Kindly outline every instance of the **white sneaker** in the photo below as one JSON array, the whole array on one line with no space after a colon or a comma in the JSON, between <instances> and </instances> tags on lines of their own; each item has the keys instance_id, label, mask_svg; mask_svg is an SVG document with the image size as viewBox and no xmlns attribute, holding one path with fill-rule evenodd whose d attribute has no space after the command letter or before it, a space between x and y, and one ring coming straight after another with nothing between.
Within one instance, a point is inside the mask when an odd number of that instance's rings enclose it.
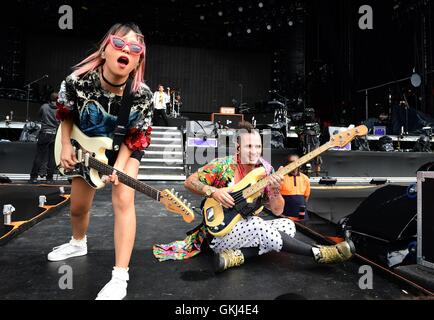
<instances>
[{"instance_id":1,"label":"white sneaker","mask_svg":"<svg viewBox=\"0 0 434 320\"><path fill-rule=\"evenodd\" d=\"M70 258L74 257L83 256L87 254L87 241L86 237L82 240L76 240L72 238L70 242L57 247L53 248L53 251L49 253L47 257L49 261L61 261Z\"/></svg>"},{"instance_id":2,"label":"white sneaker","mask_svg":"<svg viewBox=\"0 0 434 320\"><path fill-rule=\"evenodd\" d=\"M95 300L121 300L125 298L127 294L127 282L129 279L128 269L113 268L115 269L112 272L112 278L101 290L98 294Z\"/></svg>"}]
</instances>

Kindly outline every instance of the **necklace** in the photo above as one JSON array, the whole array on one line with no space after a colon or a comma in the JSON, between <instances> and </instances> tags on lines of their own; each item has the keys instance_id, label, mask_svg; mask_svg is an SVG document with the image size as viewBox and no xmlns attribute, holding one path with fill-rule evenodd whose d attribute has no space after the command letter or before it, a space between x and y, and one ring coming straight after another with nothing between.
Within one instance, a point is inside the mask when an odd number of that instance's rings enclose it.
<instances>
[{"instance_id":1,"label":"necklace","mask_svg":"<svg viewBox=\"0 0 434 320\"><path fill-rule=\"evenodd\" d=\"M129 80L127 79L124 83L120 84L114 84L107 80L104 75L103 73L103 69L101 67L101 74L104 81L111 86L114 87L118 88L119 87L123 87L126 83Z\"/></svg>"}]
</instances>

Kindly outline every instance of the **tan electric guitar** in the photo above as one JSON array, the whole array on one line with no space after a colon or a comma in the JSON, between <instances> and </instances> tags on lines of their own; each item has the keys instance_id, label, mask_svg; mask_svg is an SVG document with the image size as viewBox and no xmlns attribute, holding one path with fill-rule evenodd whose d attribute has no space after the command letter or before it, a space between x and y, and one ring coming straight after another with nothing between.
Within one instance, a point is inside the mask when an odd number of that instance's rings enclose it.
<instances>
[{"instance_id":1,"label":"tan electric guitar","mask_svg":"<svg viewBox=\"0 0 434 320\"><path fill-rule=\"evenodd\" d=\"M230 232L237 222L249 216L258 214L264 209L258 198L262 195L264 190L269 184L270 179L266 174L265 169L262 167L252 171L233 187L230 194L235 201L235 207L228 209L224 208L215 200L211 198L207 199L203 206L202 211L208 232L214 236L219 237L224 236ZM304 164L309 162L331 148L338 147L342 148L352 141L355 137L364 136L369 132L366 126L360 126L332 136L329 142L276 172L282 175L286 175L293 171Z\"/></svg>"},{"instance_id":2,"label":"tan electric guitar","mask_svg":"<svg viewBox=\"0 0 434 320\"><path fill-rule=\"evenodd\" d=\"M73 170L67 171L60 167L60 158L62 145L61 142L61 127L60 125L56 136L55 147L55 161L61 174L70 177L82 177L92 188L97 189L103 188L105 184L102 180L103 175L111 175L115 169L108 165L108 160L104 151L112 149L112 139L105 137L88 137L74 124L71 135L71 142L74 148L78 162ZM186 222L191 223L194 219L194 213L186 199L182 200L182 196L178 197L178 193L173 190L166 190L160 191L122 172L117 172L118 177L120 182L138 191L163 204L167 210L173 213L180 214Z\"/></svg>"}]
</instances>

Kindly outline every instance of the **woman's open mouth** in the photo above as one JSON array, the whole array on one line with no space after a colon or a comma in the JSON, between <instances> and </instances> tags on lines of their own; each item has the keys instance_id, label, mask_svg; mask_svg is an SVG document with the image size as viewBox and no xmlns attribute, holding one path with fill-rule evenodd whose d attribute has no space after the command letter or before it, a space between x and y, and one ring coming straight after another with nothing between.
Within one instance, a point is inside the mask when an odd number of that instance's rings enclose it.
<instances>
[{"instance_id":1,"label":"woman's open mouth","mask_svg":"<svg viewBox=\"0 0 434 320\"><path fill-rule=\"evenodd\" d=\"M129 63L129 61L128 57L124 56L120 56L122 57L119 57L117 61L121 68L125 68Z\"/></svg>"}]
</instances>

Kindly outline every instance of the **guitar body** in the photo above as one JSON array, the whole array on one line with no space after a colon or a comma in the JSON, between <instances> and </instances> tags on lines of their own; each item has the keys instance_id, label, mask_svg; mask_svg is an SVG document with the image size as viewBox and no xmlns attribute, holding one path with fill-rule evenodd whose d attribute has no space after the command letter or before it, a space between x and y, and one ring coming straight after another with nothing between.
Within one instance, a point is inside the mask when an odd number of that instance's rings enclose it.
<instances>
[{"instance_id":1,"label":"guitar body","mask_svg":"<svg viewBox=\"0 0 434 320\"><path fill-rule=\"evenodd\" d=\"M227 235L238 222L247 217L252 215L259 214L263 208L257 200L263 193L263 191L270 182L264 168L257 168L249 173L235 186L230 194L236 203L234 207L230 209L223 208L220 203L212 199L207 199L203 205L202 211L204 218L204 223L209 233L214 236L219 237ZM357 136L365 136L368 132L368 128L363 125L337 134L331 137L329 142L316 149L294 162L289 164L274 174L284 175L288 174L304 164L314 159L318 156L332 147L343 147L349 143Z\"/></svg>"},{"instance_id":2,"label":"guitar body","mask_svg":"<svg viewBox=\"0 0 434 320\"><path fill-rule=\"evenodd\" d=\"M56 164L62 174L70 178L77 177L83 178L92 188L97 189L105 187L105 183L100 179L104 175L110 175L115 170L112 166L108 165L108 160L105 154L106 150L112 150L112 139L105 137L88 137L74 124L71 133L71 142L74 148L74 152L78 161L73 170L67 171L60 167L60 159L62 146L61 139L62 134L60 125L56 135L55 146L55 158ZM186 223L191 223L194 219L194 213L191 208L191 204L187 203L187 199L182 199L175 190L164 190L160 191L120 171L117 174L120 182L139 192L144 194L164 205L168 211L181 215Z\"/></svg>"},{"instance_id":3,"label":"guitar body","mask_svg":"<svg viewBox=\"0 0 434 320\"><path fill-rule=\"evenodd\" d=\"M106 164L109 163L104 151L112 149L112 139L105 137L87 137L74 123L71 135L71 144L77 149L87 150L96 159ZM74 170L65 172L63 168L58 168L61 174L70 178L79 177L83 178L92 188L97 189L103 188L105 185L101 179L102 175L96 170L85 166L79 163ZM55 145L55 161L57 166L60 166L61 147L62 149L61 136L62 138L61 126L59 126L56 136Z\"/></svg>"},{"instance_id":4,"label":"guitar body","mask_svg":"<svg viewBox=\"0 0 434 320\"><path fill-rule=\"evenodd\" d=\"M222 237L229 233L235 225L235 224L249 216L259 214L263 209L263 207L258 199L262 194L259 192L247 198L244 198L243 193L244 190L255 184L266 176L265 169L261 167L252 171L233 187L230 194L235 200L240 199L233 208L227 209L222 206L215 200L211 198L207 199L202 207L202 211L207 229L210 234L216 237Z\"/></svg>"}]
</instances>

